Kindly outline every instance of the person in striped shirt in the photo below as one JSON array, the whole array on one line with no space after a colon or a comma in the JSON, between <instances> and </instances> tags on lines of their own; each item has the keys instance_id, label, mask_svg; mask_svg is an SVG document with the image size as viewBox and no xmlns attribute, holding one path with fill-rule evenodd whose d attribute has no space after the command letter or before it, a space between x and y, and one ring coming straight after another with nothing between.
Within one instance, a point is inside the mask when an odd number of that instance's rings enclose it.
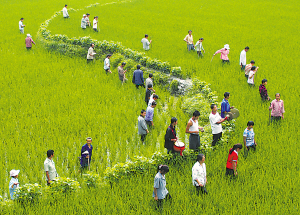
<instances>
[{"instance_id":1,"label":"person in striped shirt","mask_svg":"<svg viewBox=\"0 0 300 215\"><path fill-rule=\"evenodd\" d=\"M249 73L252 67L254 66L255 62L253 59L250 63L251 64L247 64L245 68L245 76L247 79L248 80Z\"/></svg>"}]
</instances>

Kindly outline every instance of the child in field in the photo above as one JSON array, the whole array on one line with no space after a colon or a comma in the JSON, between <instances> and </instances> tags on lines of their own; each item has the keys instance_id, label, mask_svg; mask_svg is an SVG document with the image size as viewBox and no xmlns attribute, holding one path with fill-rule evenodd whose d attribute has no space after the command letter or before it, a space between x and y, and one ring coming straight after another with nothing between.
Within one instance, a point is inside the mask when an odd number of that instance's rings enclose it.
<instances>
[{"instance_id":1,"label":"child in field","mask_svg":"<svg viewBox=\"0 0 300 215\"><path fill-rule=\"evenodd\" d=\"M225 175L228 176L236 176L238 175L237 170L238 153L242 148L242 144L238 143L239 144L235 144L229 151L228 159L227 160L226 171Z\"/></svg>"},{"instance_id":2,"label":"child in field","mask_svg":"<svg viewBox=\"0 0 300 215\"><path fill-rule=\"evenodd\" d=\"M247 81L249 85L249 86L254 87L255 86L254 81L254 76L257 71L259 67L253 66L250 71L249 74L248 81Z\"/></svg>"},{"instance_id":3,"label":"child in field","mask_svg":"<svg viewBox=\"0 0 300 215\"><path fill-rule=\"evenodd\" d=\"M253 130L254 122L252 121L248 121L247 126L247 127L244 131L243 136L243 140L245 147L245 152L244 156L247 157L248 153L248 151L252 148L255 152L257 144L254 137L255 134Z\"/></svg>"},{"instance_id":4,"label":"child in field","mask_svg":"<svg viewBox=\"0 0 300 215\"><path fill-rule=\"evenodd\" d=\"M14 200L14 195L16 188L20 187L19 186L18 175L20 171L21 170L14 170L14 169L10 171L11 181L10 179L9 188L11 200Z\"/></svg>"},{"instance_id":5,"label":"child in field","mask_svg":"<svg viewBox=\"0 0 300 215\"><path fill-rule=\"evenodd\" d=\"M166 199L171 199L171 196L168 191L166 187L166 181L165 174L169 172L169 167L166 165L160 165L158 168L158 172L155 177L154 182L154 187L153 196L155 201L157 201L157 209L162 209L163 207L163 200Z\"/></svg>"},{"instance_id":6,"label":"child in field","mask_svg":"<svg viewBox=\"0 0 300 215\"><path fill-rule=\"evenodd\" d=\"M267 85L267 79L263 79L262 82L263 83L259 86L259 90L261 97L261 99L264 101L268 100L269 101L270 99L268 95L267 90L265 86Z\"/></svg>"},{"instance_id":7,"label":"child in field","mask_svg":"<svg viewBox=\"0 0 300 215\"><path fill-rule=\"evenodd\" d=\"M202 38L200 38L199 41L198 40L195 46L198 56L199 57L203 57L202 51L202 49L205 54L205 51L203 47L202 43L204 39Z\"/></svg>"}]
</instances>

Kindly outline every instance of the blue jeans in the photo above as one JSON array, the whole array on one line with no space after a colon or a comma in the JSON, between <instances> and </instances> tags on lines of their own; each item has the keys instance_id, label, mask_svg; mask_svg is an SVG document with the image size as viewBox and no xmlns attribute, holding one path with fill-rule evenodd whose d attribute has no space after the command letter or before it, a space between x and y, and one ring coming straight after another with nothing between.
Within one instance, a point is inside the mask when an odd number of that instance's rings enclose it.
<instances>
[{"instance_id":1,"label":"blue jeans","mask_svg":"<svg viewBox=\"0 0 300 215\"><path fill-rule=\"evenodd\" d=\"M188 51L192 50L196 50L194 48L194 45L192 44L188 44L187 47Z\"/></svg>"},{"instance_id":2,"label":"blue jeans","mask_svg":"<svg viewBox=\"0 0 300 215\"><path fill-rule=\"evenodd\" d=\"M241 70L241 71L245 70L245 65L242 65Z\"/></svg>"}]
</instances>

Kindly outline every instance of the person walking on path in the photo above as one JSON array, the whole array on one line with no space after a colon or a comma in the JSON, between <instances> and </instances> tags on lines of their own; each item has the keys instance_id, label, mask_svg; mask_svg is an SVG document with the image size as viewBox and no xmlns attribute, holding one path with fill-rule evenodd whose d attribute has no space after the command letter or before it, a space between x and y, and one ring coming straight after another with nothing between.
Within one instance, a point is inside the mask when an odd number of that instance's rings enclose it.
<instances>
[{"instance_id":1,"label":"person walking on path","mask_svg":"<svg viewBox=\"0 0 300 215\"><path fill-rule=\"evenodd\" d=\"M225 118L225 115L229 112L231 111L229 110L234 108L234 106L231 107L228 101L230 97L230 93L229 92L225 92L224 94L224 98L221 103L221 117L224 118Z\"/></svg>"},{"instance_id":2,"label":"person walking on path","mask_svg":"<svg viewBox=\"0 0 300 215\"><path fill-rule=\"evenodd\" d=\"M142 144L143 143L144 143L146 135L150 132L149 131L147 127L146 120L145 122L146 111L144 109L141 112L141 114L138 118L138 133L141 137Z\"/></svg>"},{"instance_id":3,"label":"person walking on path","mask_svg":"<svg viewBox=\"0 0 300 215\"><path fill-rule=\"evenodd\" d=\"M135 84L137 89L140 87L138 86L141 86L145 88L143 75L143 71L141 70L140 69L140 65L137 65L137 70L134 71L133 76L132 83Z\"/></svg>"},{"instance_id":4,"label":"person walking on path","mask_svg":"<svg viewBox=\"0 0 300 215\"><path fill-rule=\"evenodd\" d=\"M152 85L152 89L151 89L154 93L155 91L153 88L154 84L153 83L153 74L151 73L149 73L149 77L147 78L145 82L145 86L148 86L150 83Z\"/></svg>"},{"instance_id":5,"label":"person walking on path","mask_svg":"<svg viewBox=\"0 0 300 215\"><path fill-rule=\"evenodd\" d=\"M142 39L141 42L143 44L143 48L146 52L147 51L150 49L150 45L152 41L151 39L149 42L148 37L148 36L149 35L145 34L145 38Z\"/></svg>"},{"instance_id":6,"label":"person walking on path","mask_svg":"<svg viewBox=\"0 0 300 215\"><path fill-rule=\"evenodd\" d=\"M152 106L150 105L155 101L156 103L158 98L159 98L157 94L153 93L150 97L150 99L148 103L148 106Z\"/></svg>"},{"instance_id":7,"label":"person walking on path","mask_svg":"<svg viewBox=\"0 0 300 215\"><path fill-rule=\"evenodd\" d=\"M110 59L112 55L111 54L107 54L106 59L104 61L104 70L106 71L106 75L109 71L109 73L112 73L110 69Z\"/></svg>"},{"instance_id":8,"label":"person walking on path","mask_svg":"<svg viewBox=\"0 0 300 215\"><path fill-rule=\"evenodd\" d=\"M245 68L246 64L246 52L249 51L249 47L247 45L244 50L241 51L240 56L240 65L242 72Z\"/></svg>"},{"instance_id":9,"label":"person walking on path","mask_svg":"<svg viewBox=\"0 0 300 215\"><path fill-rule=\"evenodd\" d=\"M148 106L146 110L146 114L145 119L146 123L149 127L153 127L154 125L153 121L154 113L154 108L155 108L157 104L155 101L151 103L151 106Z\"/></svg>"},{"instance_id":10,"label":"person walking on path","mask_svg":"<svg viewBox=\"0 0 300 215\"><path fill-rule=\"evenodd\" d=\"M280 120L284 118L285 109L284 111L284 104L283 100L280 99L280 94L278 93L275 94L275 98L271 103L269 109L270 110L272 110L271 115L271 122L275 121L277 122L282 121Z\"/></svg>"},{"instance_id":11,"label":"person walking on path","mask_svg":"<svg viewBox=\"0 0 300 215\"><path fill-rule=\"evenodd\" d=\"M192 182L196 189L197 195L201 194L200 193L200 192L203 194L208 194L208 193L205 186L207 183L206 171L205 158L204 154L198 154L197 157L196 162L192 168Z\"/></svg>"},{"instance_id":12,"label":"person walking on path","mask_svg":"<svg viewBox=\"0 0 300 215\"><path fill-rule=\"evenodd\" d=\"M243 133L243 140L245 147L245 154L244 152L245 159L248 155L248 153L251 148L255 151L256 149L257 144L255 140L255 134L253 130L254 122L252 121L248 121L247 126Z\"/></svg>"},{"instance_id":13,"label":"person walking on path","mask_svg":"<svg viewBox=\"0 0 300 215\"><path fill-rule=\"evenodd\" d=\"M46 175L47 185L50 185L51 181L54 181L56 177L59 177L56 170L54 160L53 162L54 152L53 150L48 150L47 153L47 157L45 161L44 162L44 168Z\"/></svg>"},{"instance_id":14,"label":"person walking on path","mask_svg":"<svg viewBox=\"0 0 300 215\"><path fill-rule=\"evenodd\" d=\"M242 148L243 147L242 144L238 143L239 144L235 144L229 151L229 153L226 166L226 171L225 175L233 177L238 175L237 170L238 153Z\"/></svg>"},{"instance_id":15,"label":"person walking on path","mask_svg":"<svg viewBox=\"0 0 300 215\"><path fill-rule=\"evenodd\" d=\"M14 170L14 169L10 171L11 181L10 179L9 185L9 189L11 201L12 200L16 199L14 197L14 195L17 187L18 188L19 186L18 176L20 171L21 170Z\"/></svg>"},{"instance_id":16,"label":"person walking on path","mask_svg":"<svg viewBox=\"0 0 300 215\"><path fill-rule=\"evenodd\" d=\"M267 85L267 79L263 79L262 82L263 83L259 86L259 90L262 101L269 101L270 99L268 95L267 90L265 86Z\"/></svg>"},{"instance_id":17,"label":"person walking on path","mask_svg":"<svg viewBox=\"0 0 300 215\"><path fill-rule=\"evenodd\" d=\"M65 7L63 9L63 17L65 18L69 18L69 13L68 15L67 6L69 5L65 5Z\"/></svg>"},{"instance_id":18,"label":"person walking on path","mask_svg":"<svg viewBox=\"0 0 300 215\"><path fill-rule=\"evenodd\" d=\"M194 45L193 41L192 30L189 30L188 33L184 39L184 40L187 44L187 47L188 51L193 50L194 50Z\"/></svg>"},{"instance_id":19,"label":"person walking on path","mask_svg":"<svg viewBox=\"0 0 300 215\"><path fill-rule=\"evenodd\" d=\"M250 72L252 67L254 66L255 62L253 59L250 63L251 64L247 64L245 68L245 76L248 81L249 72Z\"/></svg>"},{"instance_id":20,"label":"person walking on path","mask_svg":"<svg viewBox=\"0 0 300 215\"><path fill-rule=\"evenodd\" d=\"M81 28L85 30L87 26L86 15L87 14L83 14L83 17L81 21Z\"/></svg>"},{"instance_id":21,"label":"person walking on path","mask_svg":"<svg viewBox=\"0 0 300 215\"><path fill-rule=\"evenodd\" d=\"M25 39L26 49L29 50L32 48L32 42L35 46L36 45L32 38L31 39L31 35L29 34L27 34L27 37Z\"/></svg>"},{"instance_id":22,"label":"person walking on path","mask_svg":"<svg viewBox=\"0 0 300 215\"><path fill-rule=\"evenodd\" d=\"M87 63L89 63L93 61L94 59L94 55L96 55L96 53L94 51L94 43L92 43L91 42L90 47L88 50L87 59Z\"/></svg>"},{"instance_id":23,"label":"person walking on path","mask_svg":"<svg viewBox=\"0 0 300 215\"><path fill-rule=\"evenodd\" d=\"M259 68L260 67L253 66L250 71L249 73L248 80L247 82L249 86L253 87L255 86L254 81L254 77L256 73Z\"/></svg>"},{"instance_id":24,"label":"person walking on path","mask_svg":"<svg viewBox=\"0 0 300 215\"><path fill-rule=\"evenodd\" d=\"M95 16L93 22L93 30L96 32L98 32L98 26L97 28L98 22L98 16Z\"/></svg>"},{"instance_id":25,"label":"person walking on path","mask_svg":"<svg viewBox=\"0 0 300 215\"><path fill-rule=\"evenodd\" d=\"M83 170L87 168L89 168L91 161L93 146L91 145L92 141L92 139L93 138L89 137L87 138L86 139L86 144L82 146L81 153L81 157L80 161L81 167Z\"/></svg>"},{"instance_id":26,"label":"person walking on path","mask_svg":"<svg viewBox=\"0 0 300 215\"><path fill-rule=\"evenodd\" d=\"M24 18L21 18L19 22L19 29L21 34L24 34L24 29L25 25L23 25L23 22Z\"/></svg>"},{"instance_id":27,"label":"person walking on path","mask_svg":"<svg viewBox=\"0 0 300 215\"><path fill-rule=\"evenodd\" d=\"M167 200L171 199L171 196L168 191L166 187L166 181L165 174L169 172L169 167L166 165L160 165L158 168L158 172L155 177L154 180L154 189L152 197L153 197L156 202L157 200L157 209L163 210L163 202L165 198Z\"/></svg>"},{"instance_id":28,"label":"person walking on path","mask_svg":"<svg viewBox=\"0 0 300 215\"><path fill-rule=\"evenodd\" d=\"M222 136L222 127L221 123L228 119L228 117L222 118L217 111L217 105L212 103L211 108L212 111L209 117L210 122L213 136L212 146L215 146L218 141L219 141Z\"/></svg>"},{"instance_id":29,"label":"person walking on path","mask_svg":"<svg viewBox=\"0 0 300 215\"><path fill-rule=\"evenodd\" d=\"M152 84L148 84L145 97L145 100L147 107L151 96L152 86Z\"/></svg>"},{"instance_id":30,"label":"person walking on path","mask_svg":"<svg viewBox=\"0 0 300 215\"><path fill-rule=\"evenodd\" d=\"M220 57L223 63L230 63L228 56L230 47L229 48L229 44L225 44L224 46L225 47L215 52L216 53L212 56L214 56L219 53L221 53L221 57Z\"/></svg>"},{"instance_id":31,"label":"person walking on path","mask_svg":"<svg viewBox=\"0 0 300 215\"><path fill-rule=\"evenodd\" d=\"M202 43L204 39L202 38L200 38L195 45L196 50L199 58L200 56L202 58L203 57L202 50L205 54L205 51L203 47Z\"/></svg>"},{"instance_id":32,"label":"person walking on path","mask_svg":"<svg viewBox=\"0 0 300 215\"><path fill-rule=\"evenodd\" d=\"M124 68L126 64L125 62L121 62L123 63L118 67L118 71L119 79L122 83L122 84L127 81L125 74L127 71L128 70L124 70Z\"/></svg>"},{"instance_id":33,"label":"person walking on path","mask_svg":"<svg viewBox=\"0 0 300 215\"><path fill-rule=\"evenodd\" d=\"M198 121L200 114L200 112L196 110L193 114L193 117L189 119L188 124L187 122L186 133L190 133L189 140L189 148L196 151L199 151L200 145L200 141L199 130L200 128L201 132L204 132L203 128L198 126Z\"/></svg>"},{"instance_id":34,"label":"person walking on path","mask_svg":"<svg viewBox=\"0 0 300 215\"><path fill-rule=\"evenodd\" d=\"M165 144L164 146L167 150L167 154L175 152L174 151L174 145L175 143L178 139L176 135L176 133L175 126L176 126L178 121L177 118L173 117L171 120L171 123L169 127L167 128L165 136Z\"/></svg>"},{"instance_id":35,"label":"person walking on path","mask_svg":"<svg viewBox=\"0 0 300 215\"><path fill-rule=\"evenodd\" d=\"M90 27L91 23L89 19L90 14L88 13L87 12L85 19L86 23L86 27Z\"/></svg>"}]
</instances>

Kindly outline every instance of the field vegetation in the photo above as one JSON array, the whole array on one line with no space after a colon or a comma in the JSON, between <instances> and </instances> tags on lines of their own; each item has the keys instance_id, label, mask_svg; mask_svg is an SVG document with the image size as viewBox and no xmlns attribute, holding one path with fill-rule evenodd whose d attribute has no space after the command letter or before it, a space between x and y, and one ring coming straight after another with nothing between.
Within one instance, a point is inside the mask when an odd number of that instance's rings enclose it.
<instances>
[{"instance_id":1,"label":"field vegetation","mask_svg":"<svg viewBox=\"0 0 300 215\"><path fill-rule=\"evenodd\" d=\"M299 42L296 38L299 13L299 2L291 0L283 2L277 1L216 1L202 2L191 0L188 5L183 1L122 1L105 5L113 1L100 1L97 5L83 9L97 1L75 1L68 3L69 8L80 9L69 12L71 18L67 20L57 16L48 26L52 34L63 34L71 38L88 36L99 41L104 40L118 42L133 50L142 51L141 40L146 32L153 41L152 48L146 55L170 63L172 67L181 67L183 78L196 78L209 83L221 101L223 93L227 91L231 93L230 104L238 108L241 114L235 123L235 132L231 134L228 143L221 144L216 150L207 152L206 159L209 196L197 197L193 191L191 180L191 169L194 161L190 159L179 160L175 165L170 162L170 172L167 176L167 186L173 198L172 203L165 204L164 214L190 214L194 213L217 214L297 214L299 209L299 160L298 133L299 75L295 70ZM64 6L57 0L43 3L25 0L21 3L4 2L1 12L12 15L3 28L3 35L1 43L1 101L0 188L0 195L5 199L8 192L9 169L21 169L19 177L21 185L26 183L46 185L43 164L48 149L54 149L56 167L60 175L79 181L82 188L68 194L63 193L55 198L44 193L39 201L26 204L9 203L0 209L2 212L19 214L54 213L154 214L152 195L153 179L156 171L153 167L141 174L134 174L129 177L123 177L111 186L107 184L89 187L78 173L78 155L87 135L92 137L94 146L92 172L103 177L106 167L132 160L135 155L150 157L157 151L165 153L163 147L164 132L172 116L179 118L178 134L186 142L188 136L184 134L188 116L180 104L188 104L182 98L173 96L163 87L156 88L160 98L154 121L155 129L147 138L146 144L142 145L137 134L137 117L141 109L145 108L144 89L136 90L130 82L123 85L119 82L115 67L112 75L105 75L102 60L87 66L86 60L77 56L72 57L46 50L39 42L30 52L26 51L24 41L26 35L20 35L17 26L18 19L24 16L25 33L31 33L34 41L41 24ZM234 144L242 141L242 134L248 120L253 120L258 150L244 159L241 151L238 166L239 178L234 181L227 181L224 177L228 149ZM268 78L267 88L271 99L278 91L285 103L286 114L281 124L268 126L268 103L261 102L258 91L258 86L263 78ZM239 68L239 52L248 45L247 62L254 59L260 68L255 79L256 87L248 88L244 75ZM203 36L205 52L203 59L199 59L194 52L188 53L183 39L189 29L193 30L194 41ZM89 12L93 16L98 14L100 31L97 35L91 29L81 30L80 25L81 14ZM230 45L230 65L222 65L218 55L211 61L212 54L226 43Z\"/></svg>"}]
</instances>

